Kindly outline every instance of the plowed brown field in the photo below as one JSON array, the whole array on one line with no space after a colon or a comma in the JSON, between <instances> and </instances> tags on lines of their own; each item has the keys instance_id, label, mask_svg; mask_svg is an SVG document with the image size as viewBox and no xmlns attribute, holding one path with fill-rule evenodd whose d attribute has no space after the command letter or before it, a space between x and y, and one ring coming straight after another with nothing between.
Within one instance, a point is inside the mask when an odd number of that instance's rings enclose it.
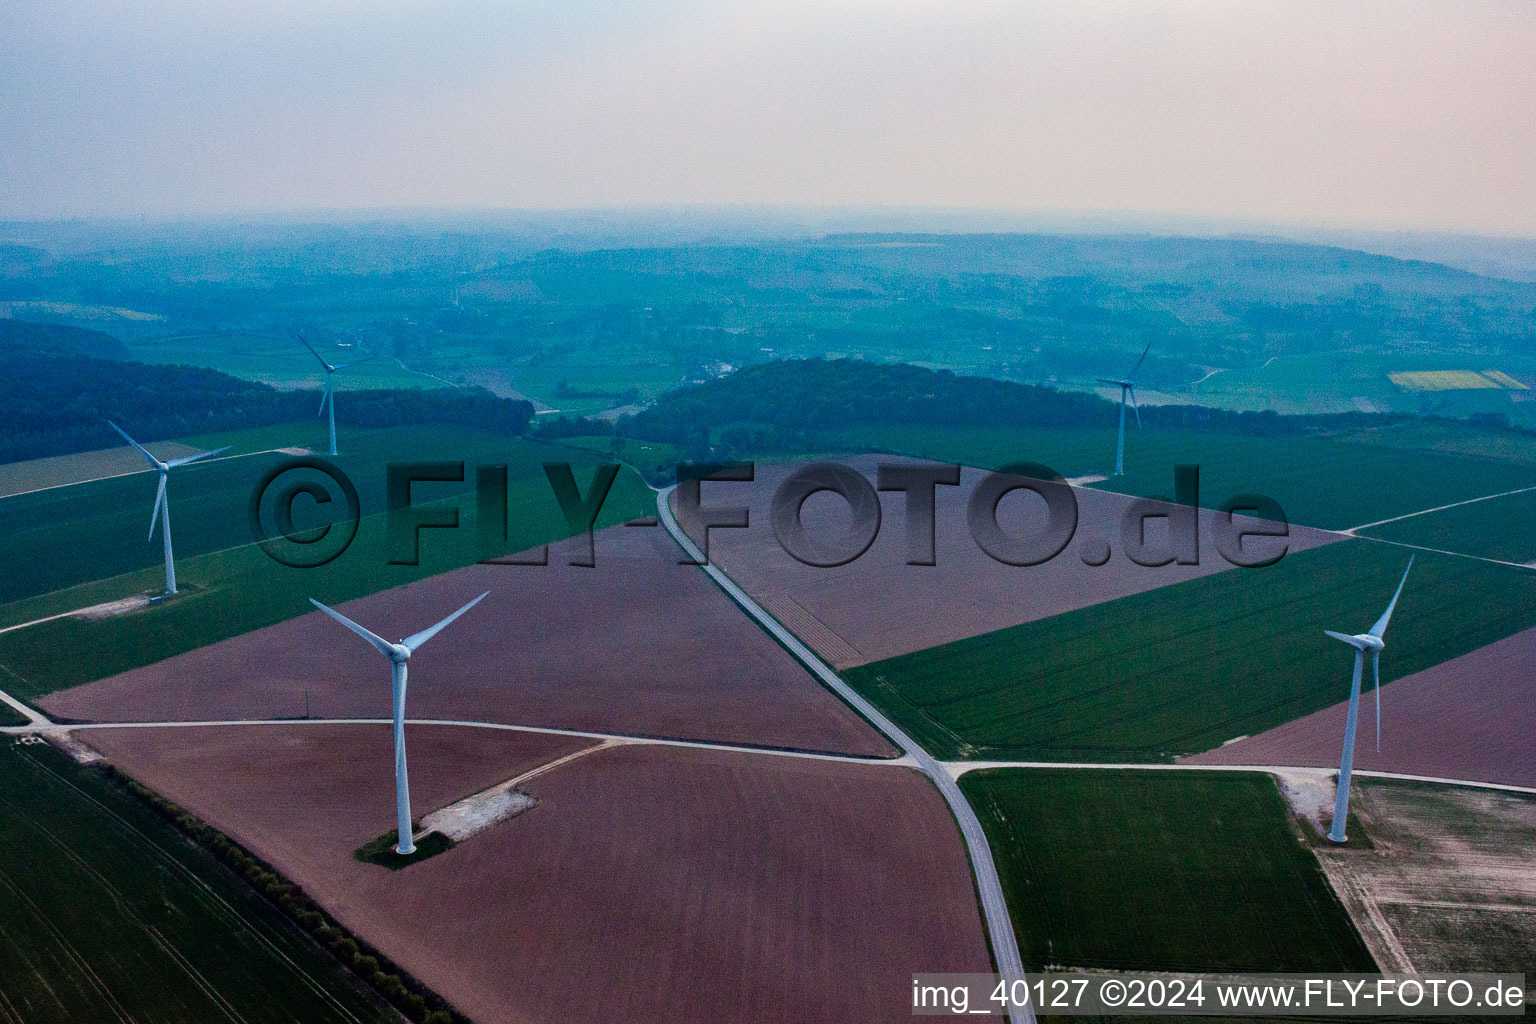
<instances>
[{"instance_id":1,"label":"plowed brown field","mask_svg":"<svg viewBox=\"0 0 1536 1024\"><path fill-rule=\"evenodd\" d=\"M86 736L126 771L230 833L301 884L345 923L482 1024L665 1021L670 1024L793 1021L802 1024L908 1020L912 971L986 971L990 962L963 844L940 795L908 768L658 746L620 745L575 759L525 784L538 805L433 858L396 872L352 860L351 850L390 827L393 811L387 728L371 726L255 726L95 731ZM570 747L547 738L446 727L411 727L413 793L419 814Z\"/></svg>"},{"instance_id":2,"label":"plowed brown field","mask_svg":"<svg viewBox=\"0 0 1536 1024\"><path fill-rule=\"evenodd\" d=\"M857 560L834 569L806 566L782 551L771 527L770 508L775 488L797 465L759 465L754 482L709 482L702 484L702 503L706 506L747 506L751 520L747 529L715 529L710 532L710 556L771 613L834 666L845 669L1039 619L1231 568L1211 542L1214 512L1202 510L1200 565L1147 567L1132 563L1121 550L1120 520L1132 497L1089 488L1074 488L1080 519L1073 539L1057 558L1036 567L1015 567L995 561L976 545L967 525L966 504L983 471L965 468L959 485L936 488L935 566L907 566L905 497L899 493L881 493L882 523L874 544ZM810 534L831 538L840 536L850 520L845 501L824 493L806 501L801 518ZM1023 536L1042 529L1045 503L1024 491L1003 499L998 520L1008 534ZM1295 552L1339 540L1339 535L1292 525L1288 550ZM911 463L907 458L859 456L842 460L874 483L880 462ZM1108 541L1113 551L1109 562L1097 567L1083 563L1080 547L1088 540ZM1165 521L1154 519L1147 524L1148 542L1159 538Z\"/></svg>"},{"instance_id":3,"label":"plowed brown field","mask_svg":"<svg viewBox=\"0 0 1536 1024\"><path fill-rule=\"evenodd\" d=\"M1536 787L1536 671L1536 629L1530 629L1382 687L1382 739L1379 753L1374 740L1374 695L1369 692L1370 670L1367 664L1354 763L1356 768ZM1347 707L1345 701L1255 736L1185 759L1188 763L1316 766L1327 767L1339 764ZM1340 645L1339 669L1340 695L1348 697L1349 651ZM1391 658L1390 645L1381 657Z\"/></svg>"},{"instance_id":4,"label":"plowed brown field","mask_svg":"<svg viewBox=\"0 0 1536 1024\"><path fill-rule=\"evenodd\" d=\"M473 566L343 604L341 611L392 641L423 628L484 589L492 595L412 657L407 713L410 717L486 721L876 755L895 753L886 741L822 687L694 567L677 565L681 552L659 528L617 527L598 532L595 568L569 567L561 545L551 546L549 567ZM387 664L365 643L319 612L313 613L110 678L47 696L38 702L52 715L95 721L191 721L291 717L386 717L390 712ZM315 598L325 601L324 576L317 576Z\"/></svg>"}]
</instances>

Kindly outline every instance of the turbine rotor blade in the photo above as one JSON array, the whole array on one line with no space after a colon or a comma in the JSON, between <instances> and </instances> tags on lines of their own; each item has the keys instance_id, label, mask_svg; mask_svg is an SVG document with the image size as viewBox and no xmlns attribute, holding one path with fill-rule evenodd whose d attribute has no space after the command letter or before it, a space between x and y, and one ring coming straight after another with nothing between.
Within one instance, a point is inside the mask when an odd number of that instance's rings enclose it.
<instances>
[{"instance_id":1,"label":"turbine rotor blade","mask_svg":"<svg viewBox=\"0 0 1536 1024\"><path fill-rule=\"evenodd\" d=\"M155 503L152 512L150 525L147 540L152 540L162 505L166 496L167 478L167 471L161 470Z\"/></svg>"},{"instance_id":2,"label":"turbine rotor blade","mask_svg":"<svg viewBox=\"0 0 1536 1024\"><path fill-rule=\"evenodd\" d=\"M335 365L334 370L338 371L342 369L368 362L378 358L377 355L369 355L367 357L342 364Z\"/></svg>"},{"instance_id":3,"label":"turbine rotor blade","mask_svg":"<svg viewBox=\"0 0 1536 1024\"><path fill-rule=\"evenodd\" d=\"M310 344L302 334L296 336L301 343L308 349L328 372L334 369Z\"/></svg>"},{"instance_id":4,"label":"turbine rotor blade","mask_svg":"<svg viewBox=\"0 0 1536 1024\"><path fill-rule=\"evenodd\" d=\"M1326 635L1343 642L1358 650L1364 651L1363 644L1354 636L1330 630L1324 630Z\"/></svg>"},{"instance_id":5,"label":"turbine rotor blade","mask_svg":"<svg viewBox=\"0 0 1536 1024\"><path fill-rule=\"evenodd\" d=\"M1387 627L1412 566L1414 556L1411 555L1408 565L1398 586L1386 610L1369 631L1369 635L1378 639L1382 638Z\"/></svg>"},{"instance_id":6,"label":"turbine rotor blade","mask_svg":"<svg viewBox=\"0 0 1536 1024\"><path fill-rule=\"evenodd\" d=\"M1135 413L1138 430L1142 429L1142 425L1139 414L1139 406L1137 405L1134 387L1127 387L1133 409Z\"/></svg>"},{"instance_id":7,"label":"turbine rotor blade","mask_svg":"<svg viewBox=\"0 0 1536 1024\"><path fill-rule=\"evenodd\" d=\"M218 449L203 452L186 457L170 461L165 464L167 468L174 468L192 463L221 453L230 449L233 446L225 446Z\"/></svg>"},{"instance_id":8,"label":"turbine rotor blade","mask_svg":"<svg viewBox=\"0 0 1536 1024\"><path fill-rule=\"evenodd\" d=\"M1379 660L1380 650L1373 650L1372 655L1374 678L1374 683L1376 719L1375 727L1376 749L1380 752L1381 730L1381 706Z\"/></svg>"},{"instance_id":9,"label":"turbine rotor blade","mask_svg":"<svg viewBox=\"0 0 1536 1024\"><path fill-rule=\"evenodd\" d=\"M328 374L322 396L322 400L317 411L317 417L324 414L327 403L330 399L331 394L330 375Z\"/></svg>"},{"instance_id":10,"label":"turbine rotor blade","mask_svg":"<svg viewBox=\"0 0 1536 1024\"><path fill-rule=\"evenodd\" d=\"M152 467L158 469L162 467L162 463L131 437L116 424L108 420L109 425L136 449L137 449Z\"/></svg>"},{"instance_id":11,"label":"turbine rotor blade","mask_svg":"<svg viewBox=\"0 0 1536 1024\"><path fill-rule=\"evenodd\" d=\"M472 600L436 624L423 631L413 634L402 641L402 645L413 652L443 629L468 611L486 597L491 592L488 590Z\"/></svg>"},{"instance_id":12,"label":"turbine rotor blade","mask_svg":"<svg viewBox=\"0 0 1536 1024\"><path fill-rule=\"evenodd\" d=\"M360 636L381 653L392 658L395 654L393 645L335 610L311 598L310 602L318 608Z\"/></svg>"},{"instance_id":13,"label":"turbine rotor blade","mask_svg":"<svg viewBox=\"0 0 1536 1024\"><path fill-rule=\"evenodd\" d=\"M1152 341L1149 341L1146 347L1134 366L1127 375L1127 379L1132 378L1144 361L1152 345Z\"/></svg>"},{"instance_id":14,"label":"turbine rotor blade","mask_svg":"<svg viewBox=\"0 0 1536 1024\"><path fill-rule=\"evenodd\" d=\"M1124 386L1124 381L1116 379L1097 378L1095 382L1108 385L1120 386Z\"/></svg>"}]
</instances>

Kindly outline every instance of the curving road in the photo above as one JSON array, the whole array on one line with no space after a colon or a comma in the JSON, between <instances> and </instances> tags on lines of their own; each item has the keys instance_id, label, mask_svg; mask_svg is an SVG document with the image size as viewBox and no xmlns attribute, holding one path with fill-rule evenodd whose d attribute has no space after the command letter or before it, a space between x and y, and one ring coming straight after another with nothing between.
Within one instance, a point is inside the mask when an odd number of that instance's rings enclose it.
<instances>
[{"instance_id":1,"label":"curving road","mask_svg":"<svg viewBox=\"0 0 1536 1024\"><path fill-rule=\"evenodd\" d=\"M954 815L968 849L998 972L1012 978L1024 977L1024 967L990 847L980 821L959 788L955 776L875 707L851 688L825 663L754 601L713 563L700 566L747 613L789 650L807 669L876 727L940 790ZM703 554L678 525L670 509L669 499L674 487L658 491L657 504L659 518L674 539L694 561L705 562ZM1016 1024L1035 1024L1033 1006L1010 1006L1010 1019Z\"/></svg>"},{"instance_id":2,"label":"curving road","mask_svg":"<svg viewBox=\"0 0 1536 1024\"><path fill-rule=\"evenodd\" d=\"M1023 977L1024 968L989 843L980 822L957 784L961 775L974 770L993 768L1125 769L1187 771L1312 772L1332 775L1337 769L1296 766L1004 761L942 762L933 757L885 715L846 684L830 667L759 605L716 565L700 566L717 585L805 666L813 675L882 732L904 755L898 758L873 758L737 744L462 720L409 719L411 725L435 725L569 735L611 742L665 745L866 764L885 764L917 768L937 787L952 811L967 847L998 972L1010 977ZM28 718L28 723L0 728L0 734L42 734L132 728L235 726L290 726L330 724L389 724L383 718L288 719L112 723L55 723L32 707L0 690L0 701ZM1357 776L1415 781L1536 795L1536 788L1466 780L1360 770ZM674 487L657 492L659 521L690 558L704 562L702 553L675 520L668 502ZM1009 1008L1013 1024L1035 1024L1032 1006Z\"/></svg>"}]
</instances>

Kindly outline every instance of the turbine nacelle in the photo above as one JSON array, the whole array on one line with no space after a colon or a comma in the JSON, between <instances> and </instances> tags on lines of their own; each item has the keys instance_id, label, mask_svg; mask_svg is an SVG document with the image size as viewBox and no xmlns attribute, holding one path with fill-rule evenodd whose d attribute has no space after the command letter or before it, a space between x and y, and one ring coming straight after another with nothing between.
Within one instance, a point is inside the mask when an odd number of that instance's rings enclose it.
<instances>
[{"instance_id":1,"label":"turbine nacelle","mask_svg":"<svg viewBox=\"0 0 1536 1024\"><path fill-rule=\"evenodd\" d=\"M343 364L332 364L318 353L302 334L297 334L297 338L304 346L319 362L327 374L323 389L322 400L317 410L317 416L325 414L329 406L330 413L329 436L329 454L333 456L337 454L335 433L335 418L334 375L337 371L369 361L377 357L372 355Z\"/></svg>"},{"instance_id":2,"label":"turbine nacelle","mask_svg":"<svg viewBox=\"0 0 1536 1024\"><path fill-rule=\"evenodd\" d=\"M161 529L163 538L166 576L166 595L177 593L169 519L167 485L170 470L226 451L230 446L167 461L157 458L113 422L108 420L109 425L135 449L158 474L158 483L155 501L152 511L148 539L152 540L157 524Z\"/></svg>"},{"instance_id":3,"label":"turbine nacelle","mask_svg":"<svg viewBox=\"0 0 1536 1024\"><path fill-rule=\"evenodd\" d=\"M1371 655L1376 710L1376 747L1380 749L1381 713L1380 653L1385 647L1383 638L1413 563L1413 555L1387 608L1368 632L1352 635L1325 629L1325 634L1354 648L1353 669L1333 818L1328 837L1334 843L1346 842L1346 826L1350 785L1354 755L1356 727L1361 693L1364 656L1368 650Z\"/></svg>"},{"instance_id":4,"label":"turbine nacelle","mask_svg":"<svg viewBox=\"0 0 1536 1024\"><path fill-rule=\"evenodd\" d=\"M1114 476L1123 475L1124 440L1125 432L1125 406L1128 398L1135 415L1138 429L1142 428L1135 390L1136 385L1135 376L1150 350L1150 340L1142 354L1125 378L1110 379L1106 378L1097 379L1098 383L1119 387L1121 392L1120 396L1119 423Z\"/></svg>"},{"instance_id":5,"label":"turbine nacelle","mask_svg":"<svg viewBox=\"0 0 1536 1024\"><path fill-rule=\"evenodd\" d=\"M1352 635L1348 635L1329 630L1325 630L1326 635L1343 642L1362 651L1368 650L1378 652L1384 649L1384 640L1368 633Z\"/></svg>"},{"instance_id":6,"label":"turbine nacelle","mask_svg":"<svg viewBox=\"0 0 1536 1024\"><path fill-rule=\"evenodd\" d=\"M298 334L298 339L317 359L328 374L334 373L337 367L331 364L323 357L319 354L302 334Z\"/></svg>"},{"instance_id":7,"label":"turbine nacelle","mask_svg":"<svg viewBox=\"0 0 1536 1024\"><path fill-rule=\"evenodd\" d=\"M349 618L311 598L312 604L359 636L380 653L388 657L391 663L392 702L397 800L397 854L408 855L414 852L407 771L404 729L404 707L407 685L407 664L413 652L487 596L489 591L483 593L431 627L407 637L398 643L390 643Z\"/></svg>"}]
</instances>

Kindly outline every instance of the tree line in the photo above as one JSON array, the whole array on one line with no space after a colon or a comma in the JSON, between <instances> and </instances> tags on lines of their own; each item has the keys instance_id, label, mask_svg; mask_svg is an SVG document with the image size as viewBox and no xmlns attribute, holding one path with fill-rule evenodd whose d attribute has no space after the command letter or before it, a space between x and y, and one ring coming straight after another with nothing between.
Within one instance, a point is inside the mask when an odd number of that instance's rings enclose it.
<instances>
[{"instance_id":1,"label":"tree line","mask_svg":"<svg viewBox=\"0 0 1536 1024\"><path fill-rule=\"evenodd\" d=\"M608 428L594 423L541 423L541 432L607 433L683 445L691 450L713 447L736 452L814 448L817 431L861 424L896 424L930 426L1113 428L1119 416L1118 403L1092 394L971 376L903 364L879 364L856 360L806 359L751 365L719 380L672 392L650 407ZM1147 427L1271 436L1386 423L1409 415L1348 412L1334 415L1283 416L1273 412L1239 412L1192 405L1161 405L1141 408L1141 419Z\"/></svg>"},{"instance_id":2,"label":"tree line","mask_svg":"<svg viewBox=\"0 0 1536 1024\"><path fill-rule=\"evenodd\" d=\"M0 463L118 446L122 441L106 424L114 420L143 442L315 418L318 390L285 391L204 368L112 360L81 354L76 346L60 346L51 332L11 332L0 337ZM438 423L470 426L508 435L525 434L534 412L528 401L500 398L480 388L348 391L344 397L347 424L369 428Z\"/></svg>"}]
</instances>

